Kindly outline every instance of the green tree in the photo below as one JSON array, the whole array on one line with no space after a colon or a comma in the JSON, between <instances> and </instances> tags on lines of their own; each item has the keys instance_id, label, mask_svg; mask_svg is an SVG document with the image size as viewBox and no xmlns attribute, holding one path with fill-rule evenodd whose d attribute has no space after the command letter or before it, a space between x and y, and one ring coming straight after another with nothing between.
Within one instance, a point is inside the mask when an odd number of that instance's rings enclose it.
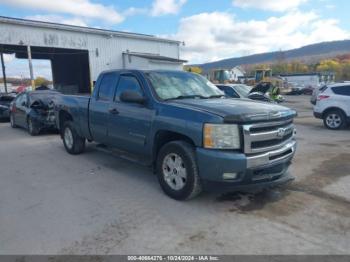
<instances>
[{"instance_id":1,"label":"green tree","mask_svg":"<svg viewBox=\"0 0 350 262\"><path fill-rule=\"evenodd\" d=\"M43 77L37 77L35 80L35 86L47 85L50 84L50 81Z\"/></svg>"}]
</instances>

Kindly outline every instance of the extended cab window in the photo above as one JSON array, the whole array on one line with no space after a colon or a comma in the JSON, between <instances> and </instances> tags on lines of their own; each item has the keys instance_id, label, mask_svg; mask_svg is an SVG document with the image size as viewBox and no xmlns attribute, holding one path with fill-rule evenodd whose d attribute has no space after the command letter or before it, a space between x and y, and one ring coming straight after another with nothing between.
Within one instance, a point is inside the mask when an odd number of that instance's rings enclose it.
<instances>
[{"instance_id":1,"label":"extended cab window","mask_svg":"<svg viewBox=\"0 0 350 262\"><path fill-rule=\"evenodd\" d=\"M107 101L109 101L112 96L115 89L115 87L117 83L117 77L115 73L106 73L103 77L100 84L98 94L98 100Z\"/></svg>"},{"instance_id":2,"label":"extended cab window","mask_svg":"<svg viewBox=\"0 0 350 262\"><path fill-rule=\"evenodd\" d=\"M143 92L141 86L136 77L127 75L121 75L120 78L115 97L115 101L120 101L120 96L124 91L129 90L137 92L141 95L143 95Z\"/></svg>"},{"instance_id":3,"label":"extended cab window","mask_svg":"<svg viewBox=\"0 0 350 262\"><path fill-rule=\"evenodd\" d=\"M332 90L335 94L341 95L350 96L350 86L339 86L337 87L333 87Z\"/></svg>"}]
</instances>

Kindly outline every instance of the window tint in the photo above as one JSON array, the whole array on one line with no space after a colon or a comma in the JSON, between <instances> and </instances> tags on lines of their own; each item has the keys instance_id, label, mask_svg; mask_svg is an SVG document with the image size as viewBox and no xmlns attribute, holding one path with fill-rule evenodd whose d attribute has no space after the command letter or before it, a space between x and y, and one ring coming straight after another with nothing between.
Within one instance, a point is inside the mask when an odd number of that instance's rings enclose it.
<instances>
[{"instance_id":1,"label":"window tint","mask_svg":"<svg viewBox=\"0 0 350 262\"><path fill-rule=\"evenodd\" d=\"M233 89L233 88L226 86L219 86L219 89L223 91L224 91L225 94L230 97L235 98L239 98L239 96Z\"/></svg>"},{"instance_id":2,"label":"window tint","mask_svg":"<svg viewBox=\"0 0 350 262\"><path fill-rule=\"evenodd\" d=\"M341 95L350 96L350 86L339 86L337 87L333 87L332 90L335 94Z\"/></svg>"},{"instance_id":3,"label":"window tint","mask_svg":"<svg viewBox=\"0 0 350 262\"><path fill-rule=\"evenodd\" d=\"M120 78L115 97L115 101L120 101L120 96L123 92L127 90L131 90L137 92L141 95L143 95L143 92L141 87L138 81L135 76L130 76L122 75Z\"/></svg>"},{"instance_id":4,"label":"window tint","mask_svg":"<svg viewBox=\"0 0 350 262\"><path fill-rule=\"evenodd\" d=\"M117 85L117 77L115 73L105 73L103 77L100 84L98 94L98 100L108 101L112 96L115 89L116 83Z\"/></svg>"}]
</instances>

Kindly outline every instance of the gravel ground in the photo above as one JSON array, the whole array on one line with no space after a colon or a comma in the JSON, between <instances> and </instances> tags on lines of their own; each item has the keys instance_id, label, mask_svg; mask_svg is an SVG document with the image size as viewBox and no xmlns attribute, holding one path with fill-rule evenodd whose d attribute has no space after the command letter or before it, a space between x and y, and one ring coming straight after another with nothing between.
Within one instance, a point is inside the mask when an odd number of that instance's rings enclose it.
<instances>
[{"instance_id":1,"label":"gravel ground","mask_svg":"<svg viewBox=\"0 0 350 262\"><path fill-rule=\"evenodd\" d=\"M312 109L307 96L289 96L285 105L297 109L299 115L295 122L297 126L298 150L290 171L296 178L295 182L287 186L253 195L245 194L216 195L207 193L189 202L177 202L165 196L159 188L156 178L149 169L116 157L102 151L93 144L89 145L86 153L78 156L71 156L66 153L59 137L54 134L44 134L33 138L23 130L10 128L8 123L0 123L0 254L189 254L205 253L210 254L350 254L350 130L332 131L325 129L321 121L312 117Z\"/></svg>"}]
</instances>

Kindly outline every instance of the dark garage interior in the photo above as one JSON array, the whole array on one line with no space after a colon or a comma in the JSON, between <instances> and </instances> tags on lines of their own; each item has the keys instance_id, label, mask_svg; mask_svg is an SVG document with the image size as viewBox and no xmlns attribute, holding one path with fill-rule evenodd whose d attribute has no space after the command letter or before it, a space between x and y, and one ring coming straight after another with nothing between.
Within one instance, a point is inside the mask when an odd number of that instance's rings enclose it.
<instances>
[{"instance_id":1,"label":"dark garage interior","mask_svg":"<svg viewBox=\"0 0 350 262\"><path fill-rule=\"evenodd\" d=\"M83 94L90 93L90 80L89 57L88 50L67 49L61 48L31 46L31 51L32 59L45 59L51 61L51 66L54 88L65 94ZM27 46L21 45L0 45L0 52L7 54L15 54L15 57L21 59L28 59Z\"/></svg>"}]
</instances>

